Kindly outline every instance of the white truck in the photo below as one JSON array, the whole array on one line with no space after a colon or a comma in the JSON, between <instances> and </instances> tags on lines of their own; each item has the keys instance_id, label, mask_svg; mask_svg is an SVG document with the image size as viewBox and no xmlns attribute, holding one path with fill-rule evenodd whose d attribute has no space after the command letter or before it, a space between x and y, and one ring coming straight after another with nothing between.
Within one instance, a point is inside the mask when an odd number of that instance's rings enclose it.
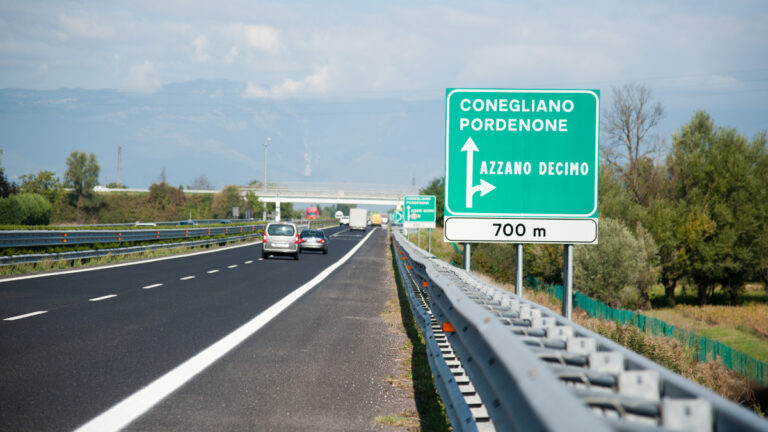
<instances>
[{"instance_id":1,"label":"white truck","mask_svg":"<svg viewBox=\"0 0 768 432\"><path fill-rule=\"evenodd\" d=\"M366 209L356 208L351 208L349 214L349 230L360 230L365 231L367 226L368 213Z\"/></svg>"}]
</instances>

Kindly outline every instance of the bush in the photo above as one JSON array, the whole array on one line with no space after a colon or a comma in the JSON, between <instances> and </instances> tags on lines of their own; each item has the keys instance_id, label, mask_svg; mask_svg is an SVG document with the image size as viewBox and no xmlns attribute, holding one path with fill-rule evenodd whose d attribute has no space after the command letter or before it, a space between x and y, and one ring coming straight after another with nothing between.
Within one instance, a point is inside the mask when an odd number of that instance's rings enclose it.
<instances>
[{"instance_id":1,"label":"bush","mask_svg":"<svg viewBox=\"0 0 768 432\"><path fill-rule=\"evenodd\" d=\"M52 212L52 206L43 196L33 193L16 194L0 200L0 223L4 224L23 225L49 225Z\"/></svg>"},{"instance_id":2,"label":"bush","mask_svg":"<svg viewBox=\"0 0 768 432\"><path fill-rule=\"evenodd\" d=\"M576 246L574 253L574 289L614 307L633 309L645 307L648 303L648 291L655 279L655 265L656 247L652 239L642 228L638 229L639 240L619 221L609 218L601 218L599 228L599 245Z\"/></svg>"}]
</instances>

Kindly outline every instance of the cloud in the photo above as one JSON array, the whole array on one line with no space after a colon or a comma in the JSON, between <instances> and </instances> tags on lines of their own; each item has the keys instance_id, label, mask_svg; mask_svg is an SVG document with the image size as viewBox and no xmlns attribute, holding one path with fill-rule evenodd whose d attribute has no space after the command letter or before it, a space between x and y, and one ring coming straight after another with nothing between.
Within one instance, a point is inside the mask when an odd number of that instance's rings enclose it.
<instances>
[{"instance_id":1,"label":"cloud","mask_svg":"<svg viewBox=\"0 0 768 432\"><path fill-rule=\"evenodd\" d=\"M311 154L307 152L306 151L303 155L304 161L306 162L305 167L303 172L304 176L309 176L312 174L311 159Z\"/></svg>"},{"instance_id":2,"label":"cloud","mask_svg":"<svg viewBox=\"0 0 768 432\"><path fill-rule=\"evenodd\" d=\"M264 25L250 25L239 23L234 23L229 26L230 33L232 33L236 39L240 41L249 47L259 51L270 53L277 53L281 47L281 43L279 33L277 29L273 27Z\"/></svg>"},{"instance_id":3,"label":"cloud","mask_svg":"<svg viewBox=\"0 0 768 432\"><path fill-rule=\"evenodd\" d=\"M100 17L90 14L81 13L75 14L65 14L61 13L58 18L59 23L63 31L58 33L59 39L65 41L72 37L79 38L111 39L114 35L114 30L106 21Z\"/></svg>"},{"instance_id":4,"label":"cloud","mask_svg":"<svg viewBox=\"0 0 768 432\"><path fill-rule=\"evenodd\" d=\"M193 40L192 44L194 49L194 57L195 61L202 63L209 61L208 49L210 44L208 38L204 35L199 35Z\"/></svg>"},{"instance_id":5,"label":"cloud","mask_svg":"<svg viewBox=\"0 0 768 432\"><path fill-rule=\"evenodd\" d=\"M239 48L236 46L232 46L226 54L224 59L227 64L232 64L237 58L240 54Z\"/></svg>"},{"instance_id":6,"label":"cloud","mask_svg":"<svg viewBox=\"0 0 768 432\"><path fill-rule=\"evenodd\" d=\"M147 93L155 92L162 87L158 75L156 68L153 62L145 61L141 64L135 65L131 67L127 78L123 83L123 88L126 90Z\"/></svg>"},{"instance_id":7,"label":"cloud","mask_svg":"<svg viewBox=\"0 0 768 432\"><path fill-rule=\"evenodd\" d=\"M267 88L248 82L246 89L242 96L246 98L281 99L297 96L308 96L322 94L327 91L330 74L328 66L315 67L313 73L302 80L298 81L291 79L286 79L281 83Z\"/></svg>"}]
</instances>

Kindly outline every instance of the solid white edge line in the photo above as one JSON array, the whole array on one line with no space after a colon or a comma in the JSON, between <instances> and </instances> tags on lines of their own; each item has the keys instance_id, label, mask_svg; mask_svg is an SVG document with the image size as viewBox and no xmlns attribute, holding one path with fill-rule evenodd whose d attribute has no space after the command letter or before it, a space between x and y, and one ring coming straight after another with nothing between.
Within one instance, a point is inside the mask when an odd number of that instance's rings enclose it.
<instances>
[{"instance_id":1,"label":"solid white edge line","mask_svg":"<svg viewBox=\"0 0 768 432\"><path fill-rule=\"evenodd\" d=\"M208 274L213 274L219 272L219 269L215 269L207 271Z\"/></svg>"},{"instance_id":2,"label":"solid white edge line","mask_svg":"<svg viewBox=\"0 0 768 432\"><path fill-rule=\"evenodd\" d=\"M229 246L216 249L170 256L156 258L133 262L115 264L98 267L87 268L50 273L27 275L0 279L0 283L10 282L20 280L38 278L57 276L69 274L102 270L143 264L173 259L177 259L206 254L219 252L232 249L251 246L262 245L261 241L244 244Z\"/></svg>"},{"instance_id":3,"label":"solid white edge line","mask_svg":"<svg viewBox=\"0 0 768 432\"><path fill-rule=\"evenodd\" d=\"M157 284L153 284L142 287L144 289L150 289L162 286L164 285L161 283L155 283Z\"/></svg>"},{"instance_id":4,"label":"solid white edge line","mask_svg":"<svg viewBox=\"0 0 768 432\"><path fill-rule=\"evenodd\" d=\"M107 295L100 297L89 299L90 302L96 302L104 300L111 298L117 297L117 295L115 294L110 294L112 295Z\"/></svg>"},{"instance_id":5,"label":"solid white edge line","mask_svg":"<svg viewBox=\"0 0 768 432\"><path fill-rule=\"evenodd\" d=\"M180 280L184 281L192 279L193 279L197 276L191 275L189 276L181 277Z\"/></svg>"},{"instance_id":6,"label":"solid white edge line","mask_svg":"<svg viewBox=\"0 0 768 432\"><path fill-rule=\"evenodd\" d=\"M140 390L115 405L77 429L75 432L95 432L118 431L128 425L156 405L165 398L226 354L260 329L296 301L325 279L335 270L351 258L367 240L377 228L375 228L343 257L335 263L242 326Z\"/></svg>"},{"instance_id":7,"label":"solid white edge line","mask_svg":"<svg viewBox=\"0 0 768 432\"><path fill-rule=\"evenodd\" d=\"M13 321L22 319L42 314L47 313L47 311L38 311L30 313L29 313L22 315L15 316L13 317L5 318L4 321Z\"/></svg>"}]
</instances>

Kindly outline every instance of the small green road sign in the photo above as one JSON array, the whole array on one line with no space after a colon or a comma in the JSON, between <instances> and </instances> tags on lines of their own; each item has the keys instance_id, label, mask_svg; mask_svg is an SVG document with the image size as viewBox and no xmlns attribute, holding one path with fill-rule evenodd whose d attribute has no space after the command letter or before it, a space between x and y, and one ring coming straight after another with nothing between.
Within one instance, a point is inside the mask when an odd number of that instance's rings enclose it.
<instances>
[{"instance_id":1,"label":"small green road sign","mask_svg":"<svg viewBox=\"0 0 768 432\"><path fill-rule=\"evenodd\" d=\"M452 241L543 242L551 243L597 243L598 193L599 90L520 90L498 89L446 89L445 205L445 238ZM513 233L509 235L510 218L519 218L527 229L513 225ZM525 230L526 234L514 234Z\"/></svg>"},{"instance_id":2,"label":"small green road sign","mask_svg":"<svg viewBox=\"0 0 768 432\"><path fill-rule=\"evenodd\" d=\"M416 195L414 196L404 196L404 220L403 224L405 228L435 228L436 224L436 196L426 196Z\"/></svg>"},{"instance_id":3,"label":"small green road sign","mask_svg":"<svg viewBox=\"0 0 768 432\"><path fill-rule=\"evenodd\" d=\"M401 210L396 210L394 214L393 223L396 224L402 224L404 220L403 211Z\"/></svg>"}]
</instances>

